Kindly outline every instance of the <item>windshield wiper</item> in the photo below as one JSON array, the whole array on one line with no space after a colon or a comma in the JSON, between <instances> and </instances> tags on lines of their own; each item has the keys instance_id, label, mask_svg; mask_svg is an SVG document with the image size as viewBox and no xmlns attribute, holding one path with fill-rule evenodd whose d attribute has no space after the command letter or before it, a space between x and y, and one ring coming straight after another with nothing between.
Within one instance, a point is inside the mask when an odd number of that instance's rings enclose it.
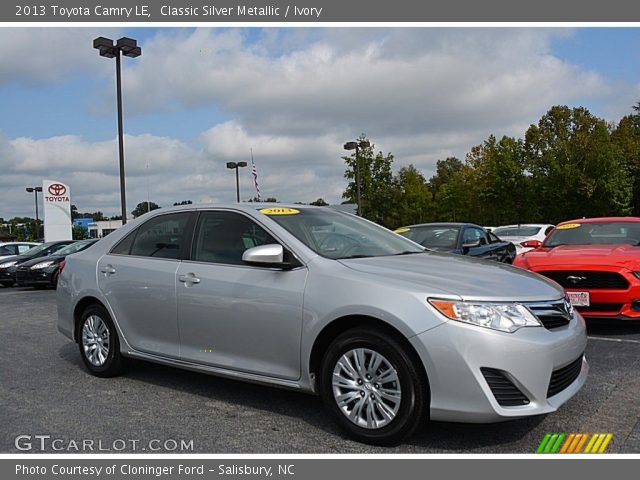
<instances>
[{"instance_id":1,"label":"windshield wiper","mask_svg":"<svg viewBox=\"0 0 640 480\"><path fill-rule=\"evenodd\" d=\"M426 249L422 251L405 251L394 254L393 254L394 256L405 255L418 254L425 253L426 251Z\"/></svg>"},{"instance_id":2,"label":"windshield wiper","mask_svg":"<svg viewBox=\"0 0 640 480\"><path fill-rule=\"evenodd\" d=\"M334 258L337 260L346 259L367 258L372 257L372 255L356 254L354 255L352 255L341 257Z\"/></svg>"}]
</instances>

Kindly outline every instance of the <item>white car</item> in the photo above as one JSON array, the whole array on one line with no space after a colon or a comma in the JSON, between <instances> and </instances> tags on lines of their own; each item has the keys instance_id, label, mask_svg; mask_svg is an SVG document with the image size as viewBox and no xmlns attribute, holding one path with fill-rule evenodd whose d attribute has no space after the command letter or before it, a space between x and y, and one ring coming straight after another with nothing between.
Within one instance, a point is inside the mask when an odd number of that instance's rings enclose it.
<instances>
[{"instance_id":1,"label":"white car","mask_svg":"<svg viewBox=\"0 0 640 480\"><path fill-rule=\"evenodd\" d=\"M509 225L493 228L492 232L502 240L512 242L516 247L516 253L521 254L533 249L535 245L528 242L535 241L542 242L555 226L550 224L522 224L518 225ZM529 245L523 245L526 241Z\"/></svg>"},{"instance_id":2,"label":"white car","mask_svg":"<svg viewBox=\"0 0 640 480\"><path fill-rule=\"evenodd\" d=\"M10 257L10 256L19 255L24 253L33 247L39 245L39 243L31 242L11 242L1 243L0 241L0 260Z\"/></svg>"}]
</instances>

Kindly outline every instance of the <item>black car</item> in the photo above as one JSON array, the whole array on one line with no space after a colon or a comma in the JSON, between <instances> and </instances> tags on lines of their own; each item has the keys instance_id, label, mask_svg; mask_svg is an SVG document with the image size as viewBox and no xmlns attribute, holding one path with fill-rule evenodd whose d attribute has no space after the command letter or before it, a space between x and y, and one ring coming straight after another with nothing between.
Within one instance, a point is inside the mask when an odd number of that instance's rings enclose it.
<instances>
[{"instance_id":1,"label":"black car","mask_svg":"<svg viewBox=\"0 0 640 480\"><path fill-rule=\"evenodd\" d=\"M430 223L398 228L396 232L431 250L453 253L494 260L505 263L512 263L516 253L516 248L513 243L503 241L494 234L475 224L469 223Z\"/></svg>"},{"instance_id":2,"label":"black car","mask_svg":"<svg viewBox=\"0 0 640 480\"><path fill-rule=\"evenodd\" d=\"M49 286L56 288L60 271L60 266L67 256L84 250L98 241L98 239L90 239L75 242L67 246L48 256L40 257L24 262L17 266L16 273L16 283L20 286L39 288L43 288Z\"/></svg>"},{"instance_id":3,"label":"black car","mask_svg":"<svg viewBox=\"0 0 640 480\"><path fill-rule=\"evenodd\" d=\"M0 284L6 287L10 287L14 285L16 281L16 270L19 265L32 259L51 255L68 245L76 242L73 240L67 240L65 241L56 241L44 243L29 250L23 254L6 258L0 261Z\"/></svg>"}]
</instances>

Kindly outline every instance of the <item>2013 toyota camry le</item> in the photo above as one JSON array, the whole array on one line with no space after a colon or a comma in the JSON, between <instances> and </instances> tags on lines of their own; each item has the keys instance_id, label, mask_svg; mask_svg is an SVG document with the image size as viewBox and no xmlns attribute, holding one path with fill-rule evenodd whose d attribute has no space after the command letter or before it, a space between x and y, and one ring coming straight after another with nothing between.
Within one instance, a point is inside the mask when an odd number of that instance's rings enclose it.
<instances>
[{"instance_id":1,"label":"2013 toyota camry le","mask_svg":"<svg viewBox=\"0 0 640 480\"><path fill-rule=\"evenodd\" d=\"M83 361L90 373L105 378L122 372L129 357L231 378L318 393L339 424L358 441L384 445L396 444L416 430L426 419L462 422L494 422L553 412L580 390L587 376L585 320L572 308L560 286L535 274L508 265L434 252L362 218L332 209L294 205L248 203L222 206L194 205L155 210L123 226L91 248L68 257L58 283L58 329L77 343Z\"/></svg>"}]
</instances>

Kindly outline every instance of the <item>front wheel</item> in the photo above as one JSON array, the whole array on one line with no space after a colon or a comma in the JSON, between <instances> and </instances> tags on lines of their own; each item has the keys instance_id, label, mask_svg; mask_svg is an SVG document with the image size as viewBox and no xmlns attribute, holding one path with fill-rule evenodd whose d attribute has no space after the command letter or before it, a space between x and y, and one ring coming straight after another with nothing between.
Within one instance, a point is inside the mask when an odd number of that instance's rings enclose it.
<instances>
[{"instance_id":1,"label":"front wheel","mask_svg":"<svg viewBox=\"0 0 640 480\"><path fill-rule=\"evenodd\" d=\"M0 282L1 285L6 288L10 288L13 287L14 283L15 282L8 282L4 281L6 282Z\"/></svg>"},{"instance_id":2,"label":"front wheel","mask_svg":"<svg viewBox=\"0 0 640 480\"><path fill-rule=\"evenodd\" d=\"M107 310L102 305L91 305L86 308L81 317L79 337L78 342L81 356L85 365L91 374L100 377L111 377L121 374L125 367L125 358L121 355L117 331Z\"/></svg>"},{"instance_id":3,"label":"front wheel","mask_svg":"<svg viewBox=\"0 0 640 480\"><path fill-rule=\"evenodd\" d=\"M329 347L323 359L321 371L320 388L323 401L342 427L353 437L362 442L377 445L395 445L415 431L425 419L428 406L428 387L423 373L416 368L405 347L393 337L374 330L352 329L338 336Z\"/></svg>"}]
</instances>

